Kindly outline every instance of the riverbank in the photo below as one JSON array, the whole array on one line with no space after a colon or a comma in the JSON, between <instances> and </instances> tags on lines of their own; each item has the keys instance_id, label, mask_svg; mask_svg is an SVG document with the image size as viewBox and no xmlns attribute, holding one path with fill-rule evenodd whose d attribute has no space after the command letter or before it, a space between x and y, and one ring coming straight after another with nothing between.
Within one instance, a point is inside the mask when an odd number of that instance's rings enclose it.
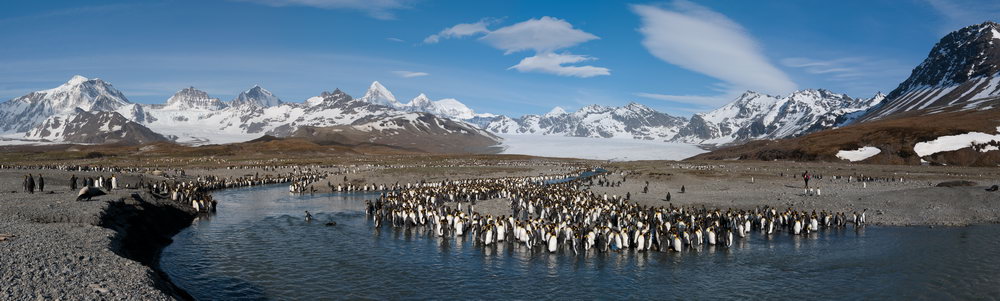
<instances>
[{"instance_id":1,"label":"riverbank","mask_svg":"<svg viewBox=\"0 0 1000 301\"><path fill-rule=\"evenodd\" d=\"M0 241L0 282L0 300L163 300L186 299L186 294L174 288L167 278L155 269L158 252L169 243L172 235L187 226L195 215L193 210L172 202L155 200L152 196L133 189L117 190L91 201L74 201L76 194L69 191L60 171L45 171L47 178L46 192L31 194L21 192L13 183L20 183L21 171L0 171L0 192L0 234L11 235L6 241Z\"/></svg>"},{"instance_id":2,"label":"riverbank","mask_svg":"<svg viewBox=\"0 0 1000 301\"><path fill-rule=\"evenodd\" d=\"M867 211L866 217L869 224L896 226L958 226L1000 223L1000 192L990 192L985 189L1000 183L1000 169L939 166L903 166L819 163L707 161L701 162L625 162L608 165L614 172L605 177L612 182L624 181L620 186L591 188L595 193L614 195L631 195L633 201L650 206L701 206L724 209L728 208L751 209L758 206L767 206L819 212L823 210L848 213ZM969 181L972 186L938 187L942 182ZM807 191L801 175L807 171L811 174L810 187L819 190ZM642 192L647 180L650 186L647 193ZM670 202L665 201L668 191L671 196ZM859 177L871 179L858 182Z\"/></svg>"}]
</instances>

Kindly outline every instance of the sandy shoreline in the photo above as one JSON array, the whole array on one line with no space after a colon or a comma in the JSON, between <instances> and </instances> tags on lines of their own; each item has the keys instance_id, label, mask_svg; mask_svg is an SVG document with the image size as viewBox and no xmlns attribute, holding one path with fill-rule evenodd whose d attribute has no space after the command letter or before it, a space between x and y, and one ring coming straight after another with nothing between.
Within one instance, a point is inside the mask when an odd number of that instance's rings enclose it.
<instances>
[{"instance_id":1,"label":"sandy shoreline","mask_svg":"<svg viewBox=\"0 0 1000 301\"><path fill-rule=\"evenodd\" d=\"M520 162L492 165L488 162L445 163L435 162L398 168L384 166L352 168L349 173L330 177L314 184L318 192L327 192L330 184L341 184L345 175L349 182L386 184L453 179L559 174L590 166L603 166L612 172L598 177L588 189L598 194L620 195L631 194L632 200L649 206L704 206L712 208L794 207L798 210L859 211L867 208L869 223L896 226L956 225L1000 223L1000 192L987 192L985 188L998 182L1000 172L994 168L920 167L773 162L682 162L656 161L619 163L533 159ZM159 251L168 244L170 236L188 225L195 214L186 206L159 201L137 190L122 189L90 202L76 202L66 183L71 172L52 170L4 170L0 171L0 234L13 234L12 238L0 242L0 255L4 264L0 266L0 299L80 299L164 300L184 298L155 267ZM290 168L268 171L223 169L186 169L187 178L210 175L223 177L288 172ZM48 193L25 194L19 190L24 173L45 174ZM509 201L498 199L478 202L477 211L494 215L509 214ZM811 181L812 186L821 189L822 195L806 195L799 176L805 169L818 176ZM977 185L969 187L935 187L937 183L954 180L974 181ZM862 174L880 179L870 182L847 181ZM111 173L73 172L79 177L106 175ZM605 179L622 185L599 186L596 181ZM145 240L127 239L130 232L137 235L155 238ZM123 184L138 181L134 174L122 177ZM663 201L667 192L671 192L671 202ZM641 192L648 180L649 193ZM158 178L145 173L147 179Z\"/></svg>"}]
</instances>

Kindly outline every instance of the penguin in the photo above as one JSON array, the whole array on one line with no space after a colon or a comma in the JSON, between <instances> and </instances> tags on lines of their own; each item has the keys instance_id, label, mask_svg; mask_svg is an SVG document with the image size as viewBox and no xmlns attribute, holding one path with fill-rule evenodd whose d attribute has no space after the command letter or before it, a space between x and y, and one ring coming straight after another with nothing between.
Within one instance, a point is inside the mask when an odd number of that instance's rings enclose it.
<instances>
[{"instance_id":1,"label":"penguin","mask_svg":"<svg viewBox=\"0 0 1000 301\"><path fill-rule=\"evenodd\" d=\"M671 242L674 251L681 252L682 248L682 243L680 238L677 234L673 234L672 242Z\"/></svg>"},{"instance_id":2,"label":"penguin","mask_svg":"<svg viewBox=\"0 0 1000 301\"><path fill-rule=\"evenodd\" d=\"M548 240L548 251L551 253L555 253L558 249L558 245L556 235L550 234Z\"/></svg>"},{"instance_id":3,"label":"penguin","mask_svg":"<svg viewBox=\"0 0 1000 301\"><path fill-rule=\"evenodd\" d=\"M494 239L494 235L493 228L489 226L488 227L484 236L484 244L487 245L493 244L492 243Z\"/></svg>"},{"instance_id":4,"label":"penguin","mask_svg":"<svg viewBox=\"0 0 1000 301\"><path fill-rule=\"evenodd\" d=\"M305 221L307 222L311 222L313 219L312 215L308 212L310 211L305 211Z\"/></svg>"}]
</instances>

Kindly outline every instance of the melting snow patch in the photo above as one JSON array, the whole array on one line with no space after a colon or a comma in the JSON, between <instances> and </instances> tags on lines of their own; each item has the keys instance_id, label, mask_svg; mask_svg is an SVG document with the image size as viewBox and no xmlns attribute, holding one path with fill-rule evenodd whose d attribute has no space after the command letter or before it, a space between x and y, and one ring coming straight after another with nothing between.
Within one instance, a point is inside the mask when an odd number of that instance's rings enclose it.
<instances>
[{"instance_id":1,"label":"melting snow patch","mask_svg":"<svg viewBox=\"0 0 1000 301\"><path fill-rule=\"evenodd\" d=\"M644 140L612 138L597 138L571 137L547 135L501 135L505 149L502 153L509 154L521 154L539 156L623 161L628 160L681 160L702 153L707 152L693 144L673 143Z\"/></svg>"},{"instance_id":2,"label":"melting snow patch","mask_svg":"<svg viewBox=\"0 0 1000 301\"><path fill-rule=\"evenodd\" d=\"M860 161L864 160L880 153L882 151L878 148L869 146L865 146L855 150L842 150L837 153L836 157L853 162Z\"/></svg>"},{"instance_id":3,"label":"melting snow patch","mask_svg":"<svg viewBox=\"0 0 1000 301\"><path fill-rule=\"evenodd\" d=\"M914 147L914 151L921 157L931 155L940 152L953 151L972 146L973 143L981 144L996 140L1000 140L1000 134L990 134L978 132L972 132L964 134L938 137L935 140L917 143ZM982 150L985 151L991 150L995 148L989 148ZM997 130L1000 131L1000 126Z\"/></svg>"}]
</instances>

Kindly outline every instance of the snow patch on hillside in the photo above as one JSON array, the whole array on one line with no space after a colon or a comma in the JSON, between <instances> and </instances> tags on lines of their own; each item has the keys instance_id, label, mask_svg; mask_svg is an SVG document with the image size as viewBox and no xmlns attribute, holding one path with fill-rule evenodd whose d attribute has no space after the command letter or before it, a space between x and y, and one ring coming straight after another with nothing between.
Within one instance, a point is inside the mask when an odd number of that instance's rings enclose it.
<instances>
[{"instance_id":1,"label":"snow patch on hillside","mask_svg":"<svg viewBox=\"0 0 1000 301\"><path fill-rule=\"evenodd\" d=\"M939 152L953 151L972 146L973 143L981 144L996 140L1000 141L1000 134L990 134L979 132L972 132L964 134L937 137L935 140L917 143L914 147L914 151L921 157L932 155ZM996 129L1000 132L1000 126ZM983 149L985 151L990 149Z\"/></svg>"},{"instance_id":2,"label":"snow patch on hillside","mask_svg":"<svg viewBox=\"0 0 1000 301\"><path fill-rule=\"evenodd\" d=\"M842 150L838 152L836 156L841 159L847 160L853 162L861 161L869 158L882 152L879 148L869 146L865 146L855 150Z\"/></svg>"}]
</instances>

